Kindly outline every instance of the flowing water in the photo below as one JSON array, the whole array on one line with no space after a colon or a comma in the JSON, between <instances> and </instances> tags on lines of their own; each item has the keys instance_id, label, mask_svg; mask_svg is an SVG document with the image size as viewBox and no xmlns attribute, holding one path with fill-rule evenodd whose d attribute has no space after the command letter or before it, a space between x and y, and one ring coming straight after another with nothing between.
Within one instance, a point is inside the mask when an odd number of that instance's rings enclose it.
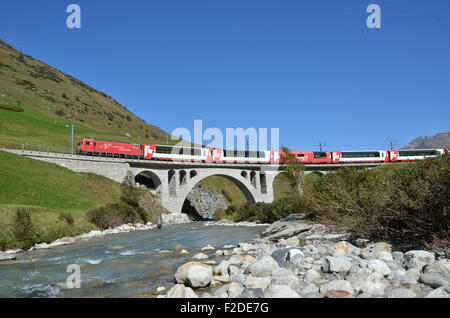
<instances>
[{"instance_id":1,"label":"flowing water","mask_svg":"<svg viewBox=\"0 0 450 318\"><path fill-rule=\"evenodd\" d=\"M191 257L197 253L201 252L201 248L209 244L218 249L227 244L236 244L240 242L247 242L257 236L265 227L204 226L201 222L177 225L167 226L160 230L154 230L111 235L100 238L94 238L84 241L79 241L73 245L63 246L47 250L36 250L18 255L17 260L0 263L0 297L141 297L154 296L157 287L162 286L168 289L173 286L173 276L177 268L181 265L192 260ZM65 288L66 279L74 272L66 272L69 264L76 264L80 266L81 274L81 289L69 289ZM213 257L213 252L204 252L213 260L220 262L220 258ZM190 255L184 256L180 255L181 247L189 251ZM161 255L157 253L162 250L169 250L173 252L168 255Z\"/></svg>"}]
</instances>

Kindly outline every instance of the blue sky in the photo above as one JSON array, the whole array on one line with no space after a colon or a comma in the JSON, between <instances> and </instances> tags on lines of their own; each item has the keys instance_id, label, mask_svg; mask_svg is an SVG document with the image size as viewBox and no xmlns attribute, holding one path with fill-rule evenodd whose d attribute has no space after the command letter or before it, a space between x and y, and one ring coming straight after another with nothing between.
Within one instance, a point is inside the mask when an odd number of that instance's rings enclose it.
<instances>
[{"instance_id":1,"label":"blue sky","mask_svg":"<svg viewBox=\"0 0 450 318\"><path fill-rule=\"evenodd\" d=\"M401 146L422 135L432 135L450 129L450 2L446 0L391 0L387 1L327 0L304 1L296 0L133 0L129 1L75 0L67 1L57 0L3 2L0 14L0 38L21 51L63 71L106 93L149 123L159 126L170 133L177 127L193 128L193 120L202 119L204 128L280 128L280 143L293 149L316 150L320 141L326 141L328 150L377 149L387 148L391 137ZM66 8L72 2L81 6L82 29L76 30L66 28ZM368 29L366 7L374 2L381 7L381 29Z\"/></svg>"}]
</instances>

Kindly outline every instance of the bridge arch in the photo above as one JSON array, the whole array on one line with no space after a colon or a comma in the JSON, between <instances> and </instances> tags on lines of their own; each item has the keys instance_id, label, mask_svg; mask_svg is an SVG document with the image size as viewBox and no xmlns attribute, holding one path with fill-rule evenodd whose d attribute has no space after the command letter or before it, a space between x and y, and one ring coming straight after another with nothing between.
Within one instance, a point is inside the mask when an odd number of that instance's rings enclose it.
<instances>
[{"instance_id":1,"label":"bridge arch","mask_svg":"<svg viewBox=\"0 0 450 318\"><path fill-rule=\"evenodd\" d=\"M245 197L248 202L255 203L261 201L260 197L253 184L247 179L242 176L240 171L225 171L227 169L223 169L224 171L216 171L219 169L212 169L212 171L200 171L184 184L180 186L177 190L177 199L172 201L170 205L172 206L171 211L177 213L181 213L183 206L188 195L191 191L198 183L207 178L213 176L219 176L227 179L234 183L238 187Z\"/></svg>"},{"instance_id":2,"label":"bridge arch","mask_svg":"<svg viewBox=\"0 0 450 318\"><path fill-rule=\"evenodd\" d=\"M162 181L158 175L152 171L150 170L143 170L135 174L135 182L142 185L146 186L148 188L156 190L160 189L161 185L162 185Z\"/></svg>"}]
</instances>

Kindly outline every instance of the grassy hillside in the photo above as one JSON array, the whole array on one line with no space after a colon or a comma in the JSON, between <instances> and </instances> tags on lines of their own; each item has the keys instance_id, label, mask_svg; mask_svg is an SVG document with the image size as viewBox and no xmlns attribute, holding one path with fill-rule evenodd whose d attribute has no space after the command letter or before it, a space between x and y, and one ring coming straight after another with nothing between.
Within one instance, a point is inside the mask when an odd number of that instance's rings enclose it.
<instances>
[{"instance_id":1,"label":"grassy hillside","mask_svg":"<svg viewBox=\"0 0 450 318\"><path fill-rule=\"evenodd\" d=\"M19 148L23 144L42 146L44 150L49 146L58 150L70 151L70 129L68 125L75 124L75 139L90 137L103 138L124 141L130 141L140 143L166 143L167 133L155 126L150 125L130 112L111 97L87 85L81 81L61 72L42 62L22 53L0 40L0 147Z\"/></svg>"},{"instance_id":2,"label":"grassy hillside","mask_svg":"<svg viewBox=\"0 0 450 318\"><path fill-rule=\"evenodd\" d=\"M24 207L30 211L38 236L44 241L48 242L64 236L71 236L86 232L94 228L93 224L87 222L84 216L86 211L92 208L117 201L120 196L120 185L106 178L92 174L77 173L57 165L31 159L0 151L0 250L16 246L12 235L15 212L17 208ZM74 217L74 223L71 227L59 218L60 212L68 212Z\"/></svg>"}]
</instances>

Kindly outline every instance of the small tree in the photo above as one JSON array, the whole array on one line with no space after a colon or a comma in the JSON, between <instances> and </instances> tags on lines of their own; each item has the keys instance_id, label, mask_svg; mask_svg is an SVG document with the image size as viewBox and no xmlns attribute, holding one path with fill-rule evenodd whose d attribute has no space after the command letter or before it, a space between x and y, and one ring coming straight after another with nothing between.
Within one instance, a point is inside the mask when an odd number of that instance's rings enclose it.
<instances>
[{"instance_id":1,"label":"small tree","mask_svg":"<svg viewBox=\"0 0 450 318\"><path fill-rule=\"evenodd\" d=\"M297 195L301 193L303 188L304 182L304 178L306 169L304 164L300 162L295 155L291 153L287 147L282 147L282 151L284 154L281 161L283 165L283 170L290 183L292 192Z\"/></svg>"},{"instance_id":2,"label":"small tree","mask_svg":"<svg viewBox=\"0 0 450 318\"><path fill-rule=\"evenodd\" d=\"M34 234L32 220L29 211L25 209L20 208L16 210L16 215L14 221L14 235L16 240L20 242L22 248L30 248L33 244L33 240Z\"/></svg>"},{"instance_id":3,"label":"small tree","mask_svg":"<svg viewBox=\"0 0 450 318\"><path fill-rule=\"evenodd\" d=\"M136 185L134 177L131 171L127 171L127 173L121 185L121 199L128 204L136 208L139 207L140 192L138 187Z\"/></svg>"}]
</instances>

